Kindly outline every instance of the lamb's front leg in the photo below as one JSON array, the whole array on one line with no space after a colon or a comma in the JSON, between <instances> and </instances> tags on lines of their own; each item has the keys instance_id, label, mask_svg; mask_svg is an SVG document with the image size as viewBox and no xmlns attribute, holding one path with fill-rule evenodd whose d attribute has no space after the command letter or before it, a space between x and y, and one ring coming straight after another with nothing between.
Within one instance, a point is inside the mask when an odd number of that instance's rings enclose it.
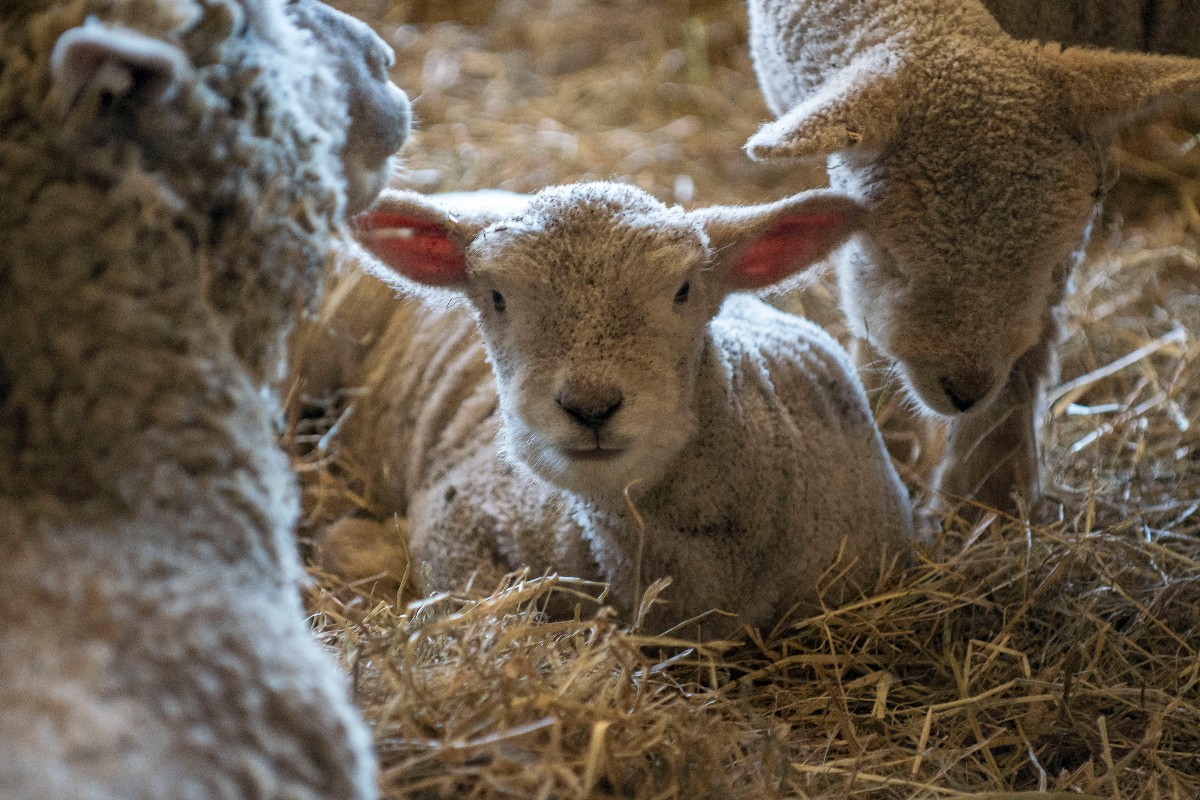
<instances>
[{"instance_id":1,"label":"lamb's front leg","mask_svg":"<svg viewBox=\"0 0 1200 800\"><path fill-rule=\"evenodd\" d=\"M470 584L477 590L491 592L508 574L526 567L533 578L548 573L594 581L600 578L575 523L570 518L561 493L504 461L490 443L448 471L429 488L413 497L410 514L412 558L426 590L455 591ZM571 619L582 605L581 615L588 616L596 610L573 592L553 592L541 607L551 619Z\"/></svg>"},{"instance_id":2,"label":"lamb's front leg","mask_svg":"<svg viewBox=\"0 0 1200 800\"><path fill-rule=\"evenodd\" d=\"M1045 389L1055 370L1054 349L1058 332L1058 324L1051 318L1045 323L1043 339L1017 360L1002 391L988 406L954 418L949 422L946 449L934 487L946 505L967 501L1006 513L1016 514L1020 500L1031 502L1038 497L1041 488L1038 440Z\"/></svg>"}]
</instances>

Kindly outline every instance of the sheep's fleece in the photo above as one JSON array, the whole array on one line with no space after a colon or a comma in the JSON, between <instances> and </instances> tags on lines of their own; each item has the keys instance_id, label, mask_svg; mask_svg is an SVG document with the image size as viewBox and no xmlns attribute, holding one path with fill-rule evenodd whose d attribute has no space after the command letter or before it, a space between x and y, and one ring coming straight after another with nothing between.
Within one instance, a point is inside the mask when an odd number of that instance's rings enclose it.
<instances>
[{"instance_id":1,"label":"sheep's fleece","mask_svg":"<svg viewBox=\"0 0 1200 800\"><path fill-rule=\"evenodd\" d=\"M343 678L307 630L297 588L302 574L291 535L298 511L294 477L277 443L282 342L298 309L315 299L330 237L347 213L372 202L408 129L408 101L385 77L390 52L364 25L311 0L105 0L5 0L0 26L0 546L0 796L8 800L362 800L376 796L368 732L348 701Z\"/></svg>"},{"instance_id":2,"label":"sheep's fleece","mask_svg":"<svg viewBox=\"0 0 1200 800\"><path fill-rule=\"evenodd\" d=\"M1200 60L1047 45L1014 39L977 0L749 0L751 50L760 85L777 120L763 126L746 145L755 158L826 158L832 187L863 202L862 235L836 259L842 302L862 363L886 355L920 406L949 420L947 449L936 485L947 498L972 497L997 509L1016 510L1015 496L1033 499L1040 489L1036 432L1044 386L1056 376L1057 311L1095 211L1111 180L1108 152L1116 126L1127 119L1200 92ZM1028 35L1035 20L1051 26L1046 35L1096 42L1097 20L1128 18L1135 3L995 3L1013 29ZM1152 2L1159 13L1113 26L1114 35L1141 24L1141 44L1192 53L1200 51L1195 10ZM1120 34L1111 43L1137 43L1139 36Z\"/></svg>"},{"instance_id":3,"label":"sheep's fleece","mask_svg":"<svg viewBox=\"0 0 1200 800\"><path fill-rule=\"evenodd\" d=\"M842 197L818 191L769 206L685 211L664 206L637 189L617 184L582 184L544 190L529 200L488 197L488 204L390 191L364 221L359 239L400 275L465 296L468 308L435 299L400 300L390 313L381 313L389 288L365 275L337 300L340 312L327 316L328 350L316 345L300 373L328 382L309 391L363 386L339 439L356 463L375 470L377 500L408 519L415 570L438 589L459 588L472 577L487 590L505 573L523 567L603 581L611 586L610 601L629 618L635 614L639 590L668 575L674 582L646 622L660 631L716 609L734 612L748 625L768 626L795 605L811 609L834 581L826 569L845 578L825 598L835 603L847 585L870 589L883 562L909 549L912 530L907 496L883 449L863 392L842 349L821 329L746 295L725 295L788 277L841 243L857 209ZM613 415L594 429L571 417L598 401ZM703 636L725 635L735 623L715 616L700 624ZM364 259L374 273L396 284L395 274L372 259ZM626 502L626 487L644 523L644 536Z\"/></svg>"},{"instance_id":4,"label":"sheep's fleece","mask_svg":"<svg viewBox=\"0 0 1200 800\"><path fill-rule=\"evenodd\" d=\"M1194 57L1200 56L1200 5L1190 0L1036 0L983 0L984 4L1007 33L1016 38L1131 51L1142 51Z\"/></svg>"}]
</instances>

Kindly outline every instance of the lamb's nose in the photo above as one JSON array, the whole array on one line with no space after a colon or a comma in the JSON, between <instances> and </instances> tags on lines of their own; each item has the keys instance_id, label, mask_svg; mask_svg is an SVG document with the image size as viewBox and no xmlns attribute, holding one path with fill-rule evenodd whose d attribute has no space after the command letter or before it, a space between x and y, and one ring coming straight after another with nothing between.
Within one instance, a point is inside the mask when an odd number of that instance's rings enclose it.
<instances>
[{"instance_id":1,"label":"lamb's nose","mask_svg":"<svg viewBox=\"0 0 1200 800\"><path fill-rule=\"evenodd\" d=\"M613 385L596 385L585 382L572 381L567 383L559 393L556 399L561 408L578 423L596 432L617 413L623 402L623 395L620 389Z\"/></svg>"},{"instance_id":2,"label":"lamb's nose","mask_svg":"<svg viewBox=\"0 0 1200 800\"><path fill-rule=\"evenodd\" d=\"M985 371L974 369L964 369L940 378L940 385L953 406L960 412L965 412L973 407L988 394L991 388L991 378Z\"/></svg>"}]
</instances>

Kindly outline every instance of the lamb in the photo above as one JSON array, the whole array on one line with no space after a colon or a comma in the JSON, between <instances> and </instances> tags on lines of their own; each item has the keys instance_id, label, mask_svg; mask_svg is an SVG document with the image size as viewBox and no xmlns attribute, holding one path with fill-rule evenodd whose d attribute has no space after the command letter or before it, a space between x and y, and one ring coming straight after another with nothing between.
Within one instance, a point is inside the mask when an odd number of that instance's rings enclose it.
<instances>
[{"instance_id":1,"label":"lamb","mask_svg":"<svg viewBox=\"0 0 1200 800\"><path fill-rule=\"evenodd\" d=\"M697 636L726 636L737 624L727 616L689 623L716 608L735 613L749 626L769 625L794 607L818 608L820 588L833 603L852 589L870 588L882 564L912 546L910 506L844 351L820 328L735 292L768 286L797 273L844 241L859 213L854 203L831 192L814 192L760 207L668 208L638 189L618 184L592 183L545 189L531 198L509 198L505 208L479 207L394 190L355 225L372 273L397 287L411 281L464 300L467 306L403 301L342 383L366 387L339 436L358 464L377 465L382 504L408 518L415 572L439 590L475 583L489 589L507 572L523 567L606 582L612 604L628 619L635 618L640 591L662 576L674 579L665 606L653 606L645 622L658 630L684 625ZM375 281L357 286L343 300L350 321L387 287Z\"/></svg>"},{"instance_id":2,"label":"lamb","mask_svg":"<svg viewBox=\"0 0 1200 800\"><path fill-rule=\"evenodd\" d=\"M1019 41L1006 33L978 0L836 0L830 1L750 0L751 50L759 83L777 120L763 126L746 144L752 158L826 158L832 187L859 199L865 208L860 235L836 260L841 299L861 365L886 356L921 409L948 420L948 442L934 485L947 498L972 498L985 506L1013 513L1041 491L1036 429L1045 387L1056 375L1054 347L1060 331L1057 310L1112 172L1107 152L1119 123L1200 90L1200 61L1182 57L1120 53ZM1144 32L1151 45L1198 54L1200 36L1161 37L1171 26L1159 24ZM1048 18L1049 13L1020 15L1031 3L996 3L1010 23ZM1181 29L1196 31L1195 12L1180 10ZM1090 41L1088 30L1076 30L1074 39Z\"/></svg>"},{"instance_id":3,"label":"lamb","mask_svg":"<svg viewBox=\"0 0 1200 800\"><path fill-rule=\"evenodd\" d=\"M292 534L298 511L295 480L276 441L283 344L293 316L315 296L331 236L374 199L408 130L409 101L386 77L390 53L366 26L311 0L64 0L58 3L8 2L0 25L0 473L0 795L8 800L365 799L376 796L369 732L350 704L342 676L306 627L298 590L301 572Z\"/></svg>"}]
</instances>

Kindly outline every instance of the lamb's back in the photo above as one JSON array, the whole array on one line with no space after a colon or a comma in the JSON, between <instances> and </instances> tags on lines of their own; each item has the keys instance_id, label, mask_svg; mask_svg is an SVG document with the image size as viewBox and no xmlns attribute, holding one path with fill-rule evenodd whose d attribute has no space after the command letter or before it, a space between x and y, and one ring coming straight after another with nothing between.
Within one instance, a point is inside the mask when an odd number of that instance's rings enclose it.
<instances>
[{"instance_id":1,"label":"lamb's back","mask_svg":"<svg viewBox=\"0 0 1200 800\"><path fill-rule=\"evenodd\" d=\"M1065 44L1200 57L1200 6L1184 0L1146 3L1141 0L1059 0L1049 3L1039 0L982 0L1006 32L1016 38L1059 42Z\"/></svg>"},{"instance_id":2,"label":"lamb's back","mask_svg":"<svg viewBox=\"0 0 1200 800\"><path fill-rule=\"evenodd\" d=\"M359 392L345 429L346 448L376 475L375 498L392 511L405 514L412 497L494 438L497 423L495 382L474 319L465 304L393 297L393 309L374 336L374 341L358 363L350 368L343 384ZM390 288L370 277L364 291L394 295Z\"/></svg>"}]
</instances>

